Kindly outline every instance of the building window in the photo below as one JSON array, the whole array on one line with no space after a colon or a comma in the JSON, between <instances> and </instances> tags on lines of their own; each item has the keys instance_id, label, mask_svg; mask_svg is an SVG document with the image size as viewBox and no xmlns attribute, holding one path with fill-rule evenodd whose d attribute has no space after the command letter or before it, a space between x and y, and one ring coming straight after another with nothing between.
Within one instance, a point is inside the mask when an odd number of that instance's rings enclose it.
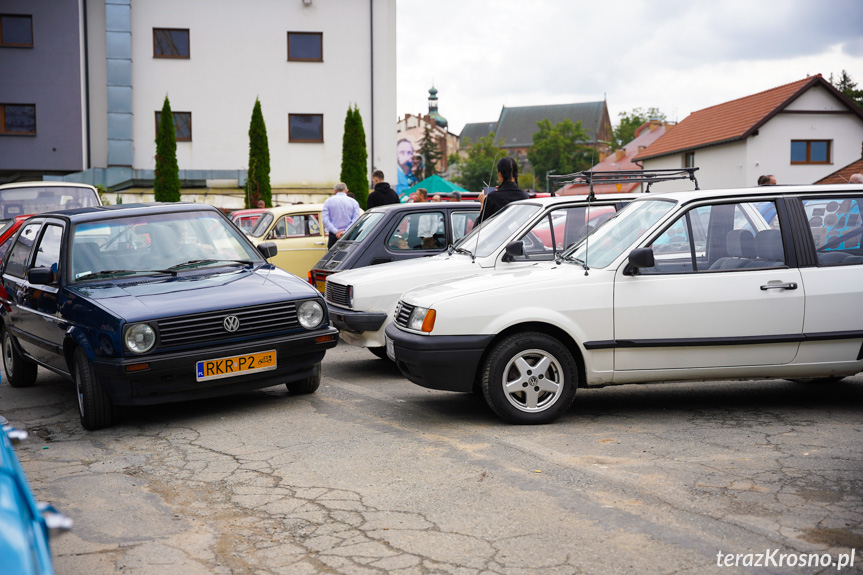
<instances>
[{"instance_id":1,"label":"building window","mask_svg":"<svg viewBox=\"0 0 863 575\"><path fill-rule=\"evenodd\" d=\"M191 112L172 112L173 120L177 141L192 141L192 123ZM161 117L161 111L155 111L155 118L156 132L157 138Z\"/></svg>"},{"instance_id":2,"label":"building window","mask_svg":"<svg viewBox=\"0 0 863 575\"><path fill-rule=\"evenodd\" d=\"M323 143L323 114L289 114L289 142L300 142Z\"/></svg>"},{"instance_id":3,"label":"building window","mask_svg":"<svg viewBox=\"0 0 863 575\"><path fill-rule=\"evenodd\" d=\"M28 15L6 15L0 15L0 46L23 47L33 47L32 17Z\"/></svg>"},{"instance_id":4,"label":"building window","mask_svg":"<svg viewBox=\"0 0 863 575\"><path fill-rule=\"evenodd\" d=\"M179 29L153 28L154 58L165 58L190 59L190 46L189 29Z\"/></svg>"},{"instance_id":5,"label":"building window","mask_svg":"<svg viewBox=\"0 0 863 575\"><path fill-rule=\"evenodd\" d=\"M687 168L691 168L695 167L695 151L689 152L684 153L683 160L683 167Z\"/></svg>"},{"instance_id":6,"label":"building window","mask_svg":"<svg viewBox=\"0 0 863 575\"><path fill-rule=\"evenodd\" d=\"M827 164L831 163L831 140L791 140L791 164Z\"/></svg>"},{"instance_id":7,"label":"building window","mask_svg":"<svg viewBox=\"0 0 863 575\"><path fill-rule=\"evenodd\" d=\"M319 62L323 62L322 45L322 33L288 32L288 61L298 61Z\"/></svg>"},{"instance_id":8,"label":"building window","mask_svg":"<svg viewBox=\"0 0 863 575\"><path fill-rule=\"evenodd\" d=\"M15 135L36 135L36 109L35 105L10 104L0 104L0 134Z\"/></svg>"}]
</instances>

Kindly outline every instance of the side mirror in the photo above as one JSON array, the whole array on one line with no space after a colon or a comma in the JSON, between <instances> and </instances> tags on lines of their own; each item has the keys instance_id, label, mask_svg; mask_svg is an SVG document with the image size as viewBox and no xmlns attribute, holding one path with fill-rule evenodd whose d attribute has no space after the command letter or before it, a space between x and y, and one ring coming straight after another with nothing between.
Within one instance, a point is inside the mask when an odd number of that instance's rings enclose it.
<instances>
[{"instance_id":1,"label":"side mirror","mask_svg":"<svg viewBox=\"0 0 863 575\"><path fill-rule=\"evenodd\" d=\"M655 263L654 253L652 248L638 248L631 251L628 257L628 264L624 272L627 275L638 275L638 269L654 267Z\"/></svg>"},{"instance_id":2,"label":"side mirror","mask_svg":"<svg viewBox=\"0 0 863 575\"><path fill-rule=\"evenodd\" d=\"M506 245L504 254L501 261L508 263L514 261L515 257L524 255L524 245L522 241L513 241Z\"/></svg>"},{"instance_id":3,"label":"side mirror","mask_svg":"<svg viewBox=\"0 0 863 575\"><path fill-rule=\"evenodd\" d=\"M49 285L55 283L55 273L49 268L45 267L29 268L27 275L27 279L30 284L37 285Z\"/></svg>"},{"instance_id":4,"label":"side mirror","mask_svg":"<svg viewBox=\"0 0 863 575\"><path fill-rule=\"evenodd\" d=\"M269 259L273 257L277 254L278 250L277 245L273 242L263 242L257 246L258 250L265 259Z\"/></svg>"}]
</instances>

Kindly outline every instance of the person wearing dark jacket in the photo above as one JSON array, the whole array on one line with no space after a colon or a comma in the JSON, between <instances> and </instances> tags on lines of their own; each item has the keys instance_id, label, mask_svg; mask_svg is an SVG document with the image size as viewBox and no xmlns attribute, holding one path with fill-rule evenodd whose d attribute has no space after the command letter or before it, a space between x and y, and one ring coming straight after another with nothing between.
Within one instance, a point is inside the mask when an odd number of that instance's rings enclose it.
<instances>
[{"instance_id":1,"label":"person wearing dark jacket","mask_svg":"<svg viewBox=\"0 0 863 575\"><path fill-rule=\"evenodd\" d=\"M384 181L384 173L380 170L375 170L372 175L372 181L374 185L374 190L369 195L367 201L367 210L377 206L400 203L399 196L388 183Z\"/></svg>"},{"instance_id":2,"label":"person wearing dark jacket","mask_svg":"<svg viewBox=\"0 0 863 575\"><path fill-rule=\"evenodd\" d=\"M476 221L476 225L490 218L508 204L515 201L529 198L527 193L519 188L517 184L518 172L517 163L511 157L503 157L497 164L497 174L500 185L486 196L483 191L478 198L482 205L480 214Z\"/></svg>"}]
</instances>

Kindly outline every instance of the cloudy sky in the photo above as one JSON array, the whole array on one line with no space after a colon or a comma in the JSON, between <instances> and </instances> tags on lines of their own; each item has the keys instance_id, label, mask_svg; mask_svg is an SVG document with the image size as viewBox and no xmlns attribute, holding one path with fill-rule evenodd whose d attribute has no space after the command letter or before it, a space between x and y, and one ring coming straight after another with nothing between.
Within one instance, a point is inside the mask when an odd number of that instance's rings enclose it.
<instances>
[{"instance_id":1,"label":"cloudy sky","mask_svg":"<svg viewBox=\"0 0 863 575\"><path fill-rule=\"evenodd\" d=\"M440 111L449 121L450 131L458 134L466 122L496 121L502 106L554 104L607 100L612 123L616 125L619 112L656 106L671 120L682 120L691 112L820 73L837 76L844 68L863 89L863 0L420 0L397 0L398 114L427 112L428 88L433 84L439 90Z\"/></svg>"}]
</instances>

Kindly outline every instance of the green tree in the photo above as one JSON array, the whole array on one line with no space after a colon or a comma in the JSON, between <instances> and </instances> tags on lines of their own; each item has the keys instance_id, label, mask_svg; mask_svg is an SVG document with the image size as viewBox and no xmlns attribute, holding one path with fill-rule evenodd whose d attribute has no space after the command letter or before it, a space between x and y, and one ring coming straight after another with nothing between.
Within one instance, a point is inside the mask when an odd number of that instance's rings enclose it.
<instances>
[{"instance_id":1,"label":"green tree","mask_svg":"<svg viewBox=\"0 0 863 575\"><path fill-rule=\"evenodd\" d=\"M486 136L480 138L474 143L467 137L466 142L466 156L459 156L455 165L459 173L451 179L469 191L479 192L487 185L497 185L496 172L496 161L508 154L500 148L504 141L495 142L495 134L492 132Z\"/></svg>"},{"instance_id":2,"label":"green tree","mask_svg":"<svg viewBox=\"0 0 863 575\"><path fill-rule=\"evenodd\" d=\"M421 164L417 166L416 177L420 181L437 173L436 166L442 156L437 143L434 139L428 126L425 126L423 138L419 142L419 147L416 152L422 159Z\"/></svg>"},{"instance_id":3,"label":"green tree","mask_svg":"<svg viewBox=\"0 0 863 575\"><path fill-rule=\"evenodd\" d=\"M345 118L342 151L342 158L340 178L347 186L354 196L361 208L365 209L369 192L368 157L366 146L366 139L362 119L358 108L356 105L349 107Z\"/></svg>"},{"instance_id":4,"label":"green tree","mask_svg":"<svg viewBox=\"0 0 863 575\"><path fill-rule=\"evenodd\" d=\"M180 184L178 164L176 154L176 134L169 99L166 95L160 115L159 126L156 139L156 149L154 187L154 196L156 201L163 202L175 202L180 200Z\"/></svg>"},{"instance_id":5,"label":"green tree","mask_svg":"<svg viewBox=\"0 0 863 575\"><path fill-rule=\"evenodd\" d=\"M582 127L581 122L573 123L569 118L553 126L548 119L543 119L537 123L540 130L533 135L533 144L528 151L528 158L533 167L538 182L545 186L544 181L547 173L565 174L590 169L594 161L593 147L585 144L590 139Z\"/></svg>"},{"instance_id":6,"label":"green tree","mask_svg":"<svg viewBox=\"0 0 863 575\"><path fill-rule=\"evenodd\" d=\"M829 81L841 92L850 99L856 103L859 107L863 108L863 90L857 89L857 84L852 79L848 73L843 69L838 79L834 80L833 74L831 73Z\"/></svg>"},{"instance_id":7,"label":"green tree","mask_svg":"<svg viewBox=\"0 0 863 575\"><path fill-rule=\"evenodd\" d=\"M263 200L268 207L272 207L272 192L270 178L270 158L266 128L259 99L256 97L249 128L249 155L248 172L246 184L246 208L257 207L258 200Z\"/></svg>"},{"instance_id":8,"label":"green tree","mask_svg":"<svg viewBox=\"0 0 863 575\"><path fill-rule=\"evenodd\" d=\"M667 116L657 108L651 107L645 111L641 108L634 108L631 113L621 112L619 114L620 121L613 129L612 139L613 149L618 149L623 147L634 139L636 130L642 125L650 119L658 119L663 122Z\"/></svg>"}]
</instances>

